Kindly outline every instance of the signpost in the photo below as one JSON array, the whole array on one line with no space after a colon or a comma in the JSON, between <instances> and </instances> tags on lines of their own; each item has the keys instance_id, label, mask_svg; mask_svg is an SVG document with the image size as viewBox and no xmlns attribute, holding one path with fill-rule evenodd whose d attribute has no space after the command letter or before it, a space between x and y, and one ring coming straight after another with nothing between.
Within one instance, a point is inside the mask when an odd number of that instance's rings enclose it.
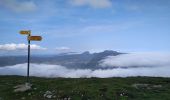
<instances>
[{"instance_id":1,"label":"signpost","mask_svg":"<svg viewBox=\"0 0 170 100\"><path fill-rule=\"evenodd\" d=\"M20 31L20 34L25 35L27 35L28 40L27 38L28 42L28 55L27 62L28 60L27 67L27 83L29 83L29 74L30 60L30 42L33 41L41 41L42 39L42 37L40 36L31 36L31 31L29 30L24 30Z\"/></svg>"},{"instance_id":2,"label":"signpost","mask_svg":"<svg viewBox=\"0 0 170 100\"><path fill-rule=\"evenodd\" d=\"M25 30L23 31L24 30L20 31L20 34L26 35L31 34L31 31L30 30L26 31Z\"/></svg>"},{"instance_id":3,"label":"signpost","mask_svg":"<svg viewBox=\"0 0 170 100\"><path fill-rule=\"evenodd\" d=\"M41 41L42 39L42 37L40 36L30 36L29 35L28 40L33 41Z\"/></svg>"}]
</instances>

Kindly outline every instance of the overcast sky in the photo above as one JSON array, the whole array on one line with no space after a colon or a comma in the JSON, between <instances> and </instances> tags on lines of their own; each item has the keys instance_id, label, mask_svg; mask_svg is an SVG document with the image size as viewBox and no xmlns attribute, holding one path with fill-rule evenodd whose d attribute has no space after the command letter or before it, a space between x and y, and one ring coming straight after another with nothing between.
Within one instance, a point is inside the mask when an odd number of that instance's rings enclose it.
<instances>
[{"instance_id":1,"label":"overcast sky","mask_svg":"<svg viewBox=\"0 0 170 100\"><path fill-rule=\"evenodd\" d=\"M88 50L92 52L96 52L108 49L120 51L125 52L166 52L170 51L170 46L169 42L170 38L170 0L0 0L0 54L8 54L12 51L16 51L25 50L27 42L26 37L19 34L19 31L24 29L32 31L32 35L41 35L44 39L40 42L31 42L34 44L32 49L39 49L38 53L47 54L55 53L60 52L80 52Z\"/></svg>"}]
</instances>

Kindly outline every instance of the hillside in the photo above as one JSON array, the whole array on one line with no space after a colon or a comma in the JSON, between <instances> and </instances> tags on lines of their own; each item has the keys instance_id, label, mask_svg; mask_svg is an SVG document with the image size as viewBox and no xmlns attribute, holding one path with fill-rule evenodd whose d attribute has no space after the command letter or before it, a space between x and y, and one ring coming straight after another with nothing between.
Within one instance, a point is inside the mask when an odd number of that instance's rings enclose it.
<instances>
[{"instance_id":1,"label":"hillside","mask_svg":"<svg viewBox=\"0 0 170 100\"><path fill-rule=\"evenodd\" d=\"M163 78L143 77L139 77L117 78L45 78L31 77L31 82L33 85L31 90L21 93L15 93L13 87L19 84L21 84L25 82L25 77L19 76L0 76L0 100L170 100L170 78Z\"/></svg>"},{"instance_id":2,"label":"hillside","mask_svg":"<svg viewBox=\"0 0 170 100\"><path fill-rule=\"evenodd\" d=\"M60 54L56 55L40 56L34 56L36 55L31 56L31 63L47 64L60 65L64 66L68 68L76 68L85 69L89 68L94 69L98 67L99 66L98 62L108 56L116 56L124 53L122 53L115 51L109 50L105 50L105 51L97 53L90 53L87 51L83 53L79 54ZM27 63L27 56L0 56L0 67L6 66L10 66L23 63Z\"/></svg>"}]
</instances>

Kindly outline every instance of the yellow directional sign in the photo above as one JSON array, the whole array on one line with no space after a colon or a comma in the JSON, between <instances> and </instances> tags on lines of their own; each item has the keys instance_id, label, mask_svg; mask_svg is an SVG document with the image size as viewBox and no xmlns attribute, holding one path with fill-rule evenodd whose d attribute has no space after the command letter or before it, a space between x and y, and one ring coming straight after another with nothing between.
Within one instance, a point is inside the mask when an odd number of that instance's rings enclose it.
<instances>
[{"instance_id":1,"label":"yellow directional sign","mask_svg":"<svg viewBox=\"0 0 170 100\"><path fill-rule=\"evenodd\" d=\"M33 41L41 41L42 39L42 37L40 36L30 36L29 35L28 40Z\"/></svg>"},{"instance_id":2,"label":"yellow directional sign","mask_svg":"<svg viewBox=\"0 0 170 100\"><path fill-rule=\"evenodd\" d=\"M31 34L31 31L22 30L21 32L20 30L20 34L25 34L26 35Z\"/></svg>"},{"instance_id":3,"label":"yellow directional sign","mask_svg":"<svg viewBox=\"0 0 170 100\"><path fill-rule=\"evenodd\" d=\"M40 36L31 36L31 30L24 30L20 31L20 34L27 35L28 43L28 58L27 62L28 60L27 65L27 83L29 83L29 74L30 60L30 44L31 42L29 41L41 41L42 39L42 37Z\"/></svg>"}]
</instances>

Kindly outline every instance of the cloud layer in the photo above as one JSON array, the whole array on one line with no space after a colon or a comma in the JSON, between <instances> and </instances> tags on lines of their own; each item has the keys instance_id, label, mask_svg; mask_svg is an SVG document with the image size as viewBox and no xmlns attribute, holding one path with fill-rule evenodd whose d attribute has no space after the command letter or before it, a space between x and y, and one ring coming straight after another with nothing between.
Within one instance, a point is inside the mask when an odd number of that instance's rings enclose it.
<instances>
[{"instance_id":1,"label":"cloud layer","mask_svg":"<svg viewBox=\"0 0 170 100\"><path fill-rule=\"evenodd\" d=\"M12 44L8 44L0 45L0 52L1 50L5 51L9 51L22 50L27 50L28 46L29 45L23 44L25 43L18 44L10 43ZM31 45L30 46L32 50L44 50L47 48L44 48L38 45L34 44L33 44Z\"/></svg>"},{"instance_id":2,"label":"cloud layer","mask_svg":"<svg viewBox=\"0 0 170 100\"><path fill-rule=\"evenodd\" d=\"M24 1L20 0L1 0L0 3L1 7L2 5L3 7L15 12L32 12L38 9L38 5L34 2L36 1L30 0L22 0ZM109 0L70 0L66 1L66 2L74 6L88 6L94 8L105 8L110 7L112 6L112 2Z\"/></svg>"},{"instance_id":3,"label":"cloud layer","mask_svg":"<svg viewBox=\"0 0 170 100\"><path fill-rule=\"evenodd\" d=\"M55 50L60 53L65 53L70 52L71 49L68 47L56 47Z\"/></svg>"},{"instance_id":4,"label":"cloud layer","mask_svg":"<svg viewBox=\"0 0 170 100\"><path fill-rule=\"evenodd\" d=\"M133 54L124 54L117 56L110 56L105 59L103 59L100 63L104 69L99 67L100 68L94 69L78 69L68 68L64 66L59 65L39 64L31 64L30 71L30 75L32 76L45 77L58 77L73 78L88 77L86 78L95 77L103 78L112 77L119 77L138 76L143 76L162 77L170 77L170 54L164 53L166 54L158 53L135 53ZM1 67L0 68L0 75L20 75L25 76L26 74L27 65L26 63L24 64L19 64L11 66ZM104 68L106 67L111 67L109 68Z\"/></svg>"},{"instance_id":5,"label":"cloud layer","mask_svg":"<svg viewBox=\"0 0 170 100\"><path fill-rule=\"evenodd\" d=\"M77 6L89 6L95 8L104 8L111 7L112 6L112 2L109 0L72 0L70 1L72 5Z\"/></svg>"},{"instance_id":6,"label":"cloud layer","mask_svg":"<svg viewBox=\"0 0 170 100\"><path fill-rule=\"evenodd\" d=\"M104 67L112 67L110 68L115 67L155 67L170 66L170 54L166 53L162 54L164 53L134 53L130 54L125 54L117 56L110 56L105 59L103 59L100 63L101 66Z\"/></svg>"},{"instance_id":7,"label":"cloud layer","mask_svg":"<svg viewBox=\"0 0 170 100\"><path fill-rule=\"evenodd\" d=\"M2 0L0 1L0 5L1 5L13 11L18 12L31 12L36 10L37 8L36 4L32 1L27 1L29 0L25 1L13 0Z\"/></svg>"},{"instance_id":8,"label":"cloud layer","mask_svg":"<svg viewBox=\"0 0 170 100\"><path fill-rule=\"evenodd\" d=\"M121 68L111 69L98 69L94 70L88 69L69 69L63 66L57 65L38 64L31 64L30 70L30 74L31 76L46 77L58 77L73 78L88 77L86 78L95 77L103 78L112 77L120 77L137 76L145 76L162 77L170 77L170 74L168 69L170 68L169 66L161 67L151 67L133 68L125 69ZM25 76L26 74L27 64L19 64L12 66L0 67L0 75L20 75Z\"/></svg>"}]
</instances>

